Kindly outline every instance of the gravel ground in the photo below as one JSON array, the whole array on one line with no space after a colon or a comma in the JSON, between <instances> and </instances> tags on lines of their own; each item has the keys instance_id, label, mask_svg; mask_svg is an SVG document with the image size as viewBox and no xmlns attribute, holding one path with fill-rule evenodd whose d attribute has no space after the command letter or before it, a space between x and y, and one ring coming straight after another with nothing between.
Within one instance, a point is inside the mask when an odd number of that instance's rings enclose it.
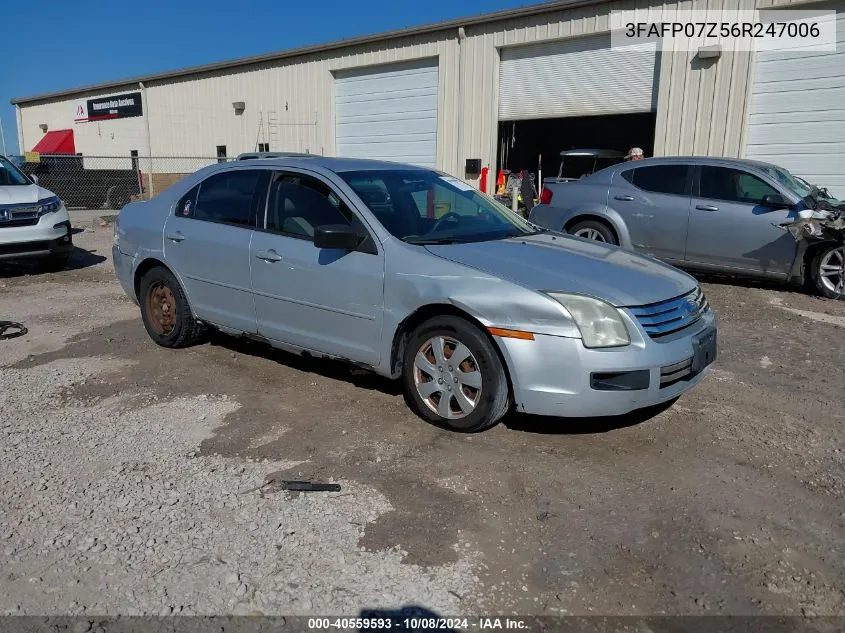
<instances>
[{"instance_id":1,"label":"gravel ground","mask_svg":"<svg viewBox=\"0 0 845 633\"><path fill-rule=\"evenodd\" d=\"M110 229L93 226L91 214L80 214L71 270L49 275L13 265L0 268L0 317L26 322L30 334L0 344L0 612L10 614L357 614L363 609L418 605L442 614L792 614L845 615L845 396L845 305L778 288L705 280L704 287L720 321L720 358L708 379L667 410L600 420L539 419L515 415L489 433L459 436L427 426L408 411L396 384L335 363L309 361L223 336L190 350L164 351L146 338L136 307L123 296L110 268ZM272 487L276 478L339 482L340 493L285 493Z\"/></svg>"}]
</instances>

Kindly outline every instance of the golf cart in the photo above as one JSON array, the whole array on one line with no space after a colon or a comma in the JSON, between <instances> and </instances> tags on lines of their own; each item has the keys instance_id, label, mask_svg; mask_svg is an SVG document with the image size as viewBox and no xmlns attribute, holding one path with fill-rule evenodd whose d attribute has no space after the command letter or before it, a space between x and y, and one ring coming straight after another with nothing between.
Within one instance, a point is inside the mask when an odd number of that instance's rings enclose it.
<instances>
[{"instance_id":1,"label":"golf cart","mask_svg":"<svg viewBox=\"0 0 845 633\"><path fill-rule=\"evenodd\" d=\"M571 149L560 152L561 159L557 177L544 178L544 183L568 182L582 178L604 168L623 161L626 154L617 150L599 149ZM576 176L564 176L564 173L571 174L579 174Z\"/></svg>"}]
</instances>

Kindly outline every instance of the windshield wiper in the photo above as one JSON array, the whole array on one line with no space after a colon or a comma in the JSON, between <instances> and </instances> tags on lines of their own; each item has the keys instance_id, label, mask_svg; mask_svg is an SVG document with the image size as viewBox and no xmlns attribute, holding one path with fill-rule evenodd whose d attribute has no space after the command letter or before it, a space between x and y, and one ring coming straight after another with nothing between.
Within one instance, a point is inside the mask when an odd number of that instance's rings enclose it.
<instances>
[{"instance_id":1,"label":"windshield wiper","mask_svg":"<svg viewBox=\"0 0 845 633\"><path fill-rule=\"evenodd\" d=\"M462 241L454 237L432 238L419 238L409 237L404 239L404 242L415 245L426 245L449 244L457 243Z\"/></svg>"}]
</instances>

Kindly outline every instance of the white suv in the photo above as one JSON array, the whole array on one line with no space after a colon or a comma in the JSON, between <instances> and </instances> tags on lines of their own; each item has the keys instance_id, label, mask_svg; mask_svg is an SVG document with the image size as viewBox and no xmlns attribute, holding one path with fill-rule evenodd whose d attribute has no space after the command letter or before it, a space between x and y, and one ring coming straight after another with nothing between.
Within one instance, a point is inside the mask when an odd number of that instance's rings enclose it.
<instances>
[{"instance_id":1,"label":"white suv","mask_svg":"<svg viewBox=\"0 0 845 633\"><path fill-rule=\"evenodd\" d=\"M6 158L0 154L0 260L15 260L27 258L40 258L47 268L59 270L65 267L73 248L71 226L68 213L63 203L55 194L39 186Z\"/></svg>"}]
</instances>

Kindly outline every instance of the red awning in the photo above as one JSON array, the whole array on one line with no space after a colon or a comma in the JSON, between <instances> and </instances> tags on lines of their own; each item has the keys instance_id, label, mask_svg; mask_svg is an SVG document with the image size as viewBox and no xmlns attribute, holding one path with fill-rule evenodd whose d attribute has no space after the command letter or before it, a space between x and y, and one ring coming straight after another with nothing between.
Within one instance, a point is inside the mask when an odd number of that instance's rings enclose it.
<instances>
[{"instance_id":1,"label":"red awning","mask_svg":"<svg viewBox=\"0 0 845 633\"><path fill-rule=\"evenodd\" d=\"M32 152L38 152L42 154L75 154L75 148L73 130L57 130L47 132L43 138L32 148Z\"/></svg>"}]
</instances>

